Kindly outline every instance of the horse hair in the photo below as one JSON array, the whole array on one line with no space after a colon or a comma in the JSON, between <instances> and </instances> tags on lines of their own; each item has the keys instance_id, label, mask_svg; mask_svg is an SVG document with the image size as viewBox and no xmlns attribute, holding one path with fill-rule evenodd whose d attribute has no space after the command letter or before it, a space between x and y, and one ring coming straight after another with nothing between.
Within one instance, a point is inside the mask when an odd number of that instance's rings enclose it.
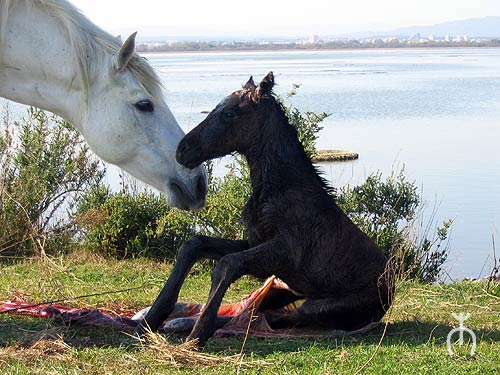
<instances>
[{"instance_id":1,"label":"horse hair","mask_svg":"<svg viewBox=\"0 0 500 375\"><path fill-rule=\"evenodd\" d=\"M121 46L121 40L109 34L94 24L73 5L65 0L2 0L0 7L0 47L2 43L9 15L12 10L23 3L29 7L36 7L55 19L63 28L73 49L75 57L78 62L82 84L89 90L91 73L99 65L101 60L108 61L109 69L115 69L116 58ZM130 62L127 67L145 91L155 98L160 99L162 95L162 85L158 76L152 67L143 61L137 54Z\"/></svg>"}]
</instances>

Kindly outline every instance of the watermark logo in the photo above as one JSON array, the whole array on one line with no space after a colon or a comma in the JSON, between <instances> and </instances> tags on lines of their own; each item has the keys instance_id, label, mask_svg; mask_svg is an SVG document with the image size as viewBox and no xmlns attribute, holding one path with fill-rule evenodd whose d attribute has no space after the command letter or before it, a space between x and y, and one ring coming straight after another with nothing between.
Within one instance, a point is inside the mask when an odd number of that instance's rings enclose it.
<instances>
[{"instance_id":1,"label":"watermark logo","mask_svg":"<svg viewBox=\"0 0 500 375\"><path fill-rule=\"evenodd\" d=\"M459 340L458 342L461 347L464 343L464 332L467 332L471 336L472 340L472 344L470 354L472 357L475 353L476 345L476 336L474 332L470 329L464 326L464 322L470 317L470 314L464 314L462 313L458 314L452 313L453 317L459 322L459 327L452 329L449 333L447 337L447 348L450 355L453 355L454 353L451 342L452 337L457 331L459 334Z\"/></svg>"}]
</instances>

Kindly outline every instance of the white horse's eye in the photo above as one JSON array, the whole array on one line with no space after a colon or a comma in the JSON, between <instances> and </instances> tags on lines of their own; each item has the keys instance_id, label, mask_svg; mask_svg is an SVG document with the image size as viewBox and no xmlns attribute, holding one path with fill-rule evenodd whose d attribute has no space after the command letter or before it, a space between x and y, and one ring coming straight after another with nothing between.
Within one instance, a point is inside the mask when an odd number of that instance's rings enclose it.
<instances>
[{"instance_id":1,"label":"white horse's eye","mask_svg":"<svg viewBox=\"0 0 500 375\"><path fill-rule=\"evenodd\" d=\"M134 104L134 106L140 111L143 112L152 112L154 111L154 107L152 102L149 100L142 100Z\"/></svg>"}]
</instances>

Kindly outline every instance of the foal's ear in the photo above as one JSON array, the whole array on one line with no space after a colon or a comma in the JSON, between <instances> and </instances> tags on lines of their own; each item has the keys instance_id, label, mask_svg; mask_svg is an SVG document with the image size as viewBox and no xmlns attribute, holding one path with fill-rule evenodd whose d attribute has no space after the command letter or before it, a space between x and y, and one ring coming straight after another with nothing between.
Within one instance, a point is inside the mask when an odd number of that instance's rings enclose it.
<instances>
[{"instance_id":1,"label":"foal's ear","mask_svg":"<svg viewBox=\"0 0 500 375\"><path fill-rule=\"evenodd\" d=\"M247 82L243 87L243 89L255 89L256 87L256 86L253 80L253 76L250 76L249 80Z\"/></svg>"},{"instance_id":2,"label":"foal's ear","mask_svg":"<svg viewBox=\"0 0 500 375\"><path fill-rule=\"evenodd\" d=\"M274 76L272 71L267 74L267 75L259 84L257 91L259 97L268 96L272 94L272 90L275 83L274 82Z\"/></svg>"},{"instance_id":3,"label":"foal's ear","mask_svg":"<svg viewBox=\"0 0 500 375\"><path fill-rule=\"evenodd\" d=\"M119 51L117 61L117 70L120 71L126 68L130 61L134 55L135 51L135 39L138 32L135 32L129 36L123 44Z\"/></svg>"}]
</instances>

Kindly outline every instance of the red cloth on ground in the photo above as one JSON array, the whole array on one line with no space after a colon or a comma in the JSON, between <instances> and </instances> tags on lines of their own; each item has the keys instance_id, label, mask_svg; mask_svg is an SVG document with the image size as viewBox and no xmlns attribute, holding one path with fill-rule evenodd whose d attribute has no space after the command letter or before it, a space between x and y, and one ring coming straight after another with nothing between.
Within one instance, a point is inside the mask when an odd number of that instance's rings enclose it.
<instances>
[{"instance_id":1,"label":"red cloth on ground","mask_svg":"<svg viewBox=\"0 0 500 375\"><path fill-rule=\"evenodd\" d=\"M235 303L221 305L218 312L219 316L233 317L229 322L215 332L215 336L222 337L247 333L252 336L261 337L324 336L339 335L340 331L327 331L288 329L273 330L268 324L264 315L258 309L263 300L271 289L284 289L292 291L284 282L273 276L266 280L262 287L253 291L245 298ZM129 316L114 316L98 309L78 308L72 308L57 304L33 304L17 300L0 302L0 313L20 314L36 317L60 319L66 325L76 324L85 326L106 327L111 327L122 330L133 330L138 324L139 320L133 319ZM176 319L181 323L183 318L193 319L192 324L199 316L204 306L203 304L187 303L176 303L176 308L162 327L175 325ZM364 333L378 326L379 322L376 322L352 333Z\"/></svg>"}]
</instances>

